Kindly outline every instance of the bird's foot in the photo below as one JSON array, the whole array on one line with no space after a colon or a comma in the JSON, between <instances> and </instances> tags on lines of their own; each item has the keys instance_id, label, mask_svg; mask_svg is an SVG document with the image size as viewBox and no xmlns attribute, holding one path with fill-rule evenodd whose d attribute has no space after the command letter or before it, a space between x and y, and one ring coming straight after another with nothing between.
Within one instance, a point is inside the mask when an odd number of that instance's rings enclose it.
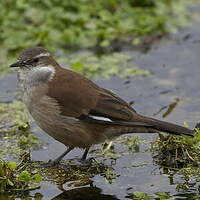
<instances>
[{"instance_id":1,"label":"bird's foot","mask_svg":"<svg viewBox=\"0 0 200 200\"><path fill-rule=\"evenodd\" d=\"M97 163L96 159L92 157L93 158L83 159L79 159L80 164L83 165L92 165L93 163Z\"/></svg>"},{"instance_id":2,"label":"bird's foot","mask_svg":"<svg viewBox=\"0 0 200 200\"><path fill-rule=\"evenodd\" d=\"M74 166L79 167L90 166L94 164L94 163L98 163L97 162L94 158L90 158L86 159L76 159L68 160L68 166L69 164L72 168L73 166L76 167Z\"/></svg>"},{"instance_id":3,"label":"bird's foot","mask_svg":"<svg viewBox=\"0 0 200 200\"><path fill-rule=\"evenodd\" d=\"M42 163L41 162L40 167L54 167L60 165L60 161L56 160L50 160L46 163Z\"/></svg>"},{"instance_id":4,"label":"bird's foot","mask_svg":"<svg viewBox=\"0 0 200 200\"><path fill-rule=\"evenodd\" d=\"M94 158L90 158L86 159L77 159L67 160L67 163L65 162L61 164L59 160L50 160L46 163L42 163L38 166L43 167L56 167L67 168L75 166L80 167L89 166L95 164L93 163L97 163L96 159Z\"/></svg>"}]
</instances>

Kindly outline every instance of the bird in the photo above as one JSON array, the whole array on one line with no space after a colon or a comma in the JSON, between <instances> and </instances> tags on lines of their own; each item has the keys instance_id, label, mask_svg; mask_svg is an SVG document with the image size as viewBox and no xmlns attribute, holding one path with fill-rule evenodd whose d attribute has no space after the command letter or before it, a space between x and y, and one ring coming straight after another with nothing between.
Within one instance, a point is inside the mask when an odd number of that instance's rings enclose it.
<instances>
[{"instance_id":1,"label":"bird","mask_svg":"<svg viewBox=\"0 0 200 200\"><path fill-rule=\"evenodd\" d=\"M54 160L49 162L52 166L58 164L64 157L68 153L75 148L80 148L85 150L80 160L85 161L89 150L91 146L110 140L127 133L155 133L164 132L176 135L183 135L194 136L194 130L171 123L145 116L140 114L124 100L109 90L101 87L96 84L82 75L70 70L62 68L53 57L51 53L44 48L39 46L33 46L22 50L16 62L10 65L10 67L18 67L18 80L23 96L23 101L31 115L41 129L55 139L63 144L67 147L66 151Z\"/></svg>"}]
</instances>

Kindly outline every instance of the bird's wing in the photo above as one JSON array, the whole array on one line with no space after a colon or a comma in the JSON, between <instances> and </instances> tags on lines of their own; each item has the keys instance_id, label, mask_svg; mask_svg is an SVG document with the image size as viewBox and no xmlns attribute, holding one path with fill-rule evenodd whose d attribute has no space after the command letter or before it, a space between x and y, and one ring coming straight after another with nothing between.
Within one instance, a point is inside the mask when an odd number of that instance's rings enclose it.
<instances>
[{"instance_id":1,"label":"bird's wing","mask_svg":"<svg viewBox=\"0 0 200 200\"><path fill-rule=\"evenodd\" d=\"M114 120L121 121L126 121L131 120L134 114L136 114L135 110L128 105L127 103L117 96L110 91L101 88L91 81L76 73L69 70L61 69L63 68L58 68L59 72L60 73L55 73L53 80L49 84L48 95L53 98L57 100L57 101L62 107L62 115L74 117L79 118L83 116L88 116L93 115L101 117L106 117ZM59 76L56 75L59 74Z\"/></svg>"},{"instance_id":2,"label":"bird's wing","mask_svg":"<svg viewBox=\"0 0 200 200\"><path fill-rule=\"evenodd\" d=\"M97 103L95 107L91 109L89 114L97 116L101 116L110 118L114 120L123 120L127 121L131 120L133 116L136 112L133 108L130 107L128 103L127 103L119 97L110 91L105 89L101 89L99 92L99 97L98 95Z\"/></svg>"}]
</instances>

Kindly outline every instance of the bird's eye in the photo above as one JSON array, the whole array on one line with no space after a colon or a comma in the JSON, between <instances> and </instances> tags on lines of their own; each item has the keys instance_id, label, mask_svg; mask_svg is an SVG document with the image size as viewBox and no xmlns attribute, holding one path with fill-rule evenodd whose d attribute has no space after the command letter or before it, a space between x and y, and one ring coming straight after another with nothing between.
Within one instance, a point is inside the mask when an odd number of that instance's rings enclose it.
<instances>
[{"instance_id":1,"label":"bird's eye","mask_svg":"<svg viewBox=\"0 0 200 200\"><path fill-rule=\"evenodd\" d=\"M39 59L40 58L31 58L33 59L29 59L24 62L28 65L34 65L38 63Z\"/></svg>"},{"instance_id":2,"label":"bird's eye","mask_svg":"<svg viewBox=\"0 0 200 200\"><path fill-rule=\"evenodd\" d=\"M33 61L31 62L37 63L39 60L39 58L35 58L31 60Z\"/></svg>"}]
</instances>

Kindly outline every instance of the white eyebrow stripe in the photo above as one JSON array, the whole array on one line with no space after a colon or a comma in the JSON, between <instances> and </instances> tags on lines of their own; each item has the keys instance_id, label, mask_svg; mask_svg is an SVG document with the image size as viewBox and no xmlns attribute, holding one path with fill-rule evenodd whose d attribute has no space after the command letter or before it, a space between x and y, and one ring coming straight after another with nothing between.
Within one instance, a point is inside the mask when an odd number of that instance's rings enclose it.
<instances>
[{"instance_id":1,"label":"white eyebrow stripe","mask_svg":"<svg viewBox=\"0 0 200 200\"><path fill-rule=\"evenodd\" d=\"M42 53L38 55L33 58L47 57L50 56L50 53Z\"/></svg>"}]
</instances>

